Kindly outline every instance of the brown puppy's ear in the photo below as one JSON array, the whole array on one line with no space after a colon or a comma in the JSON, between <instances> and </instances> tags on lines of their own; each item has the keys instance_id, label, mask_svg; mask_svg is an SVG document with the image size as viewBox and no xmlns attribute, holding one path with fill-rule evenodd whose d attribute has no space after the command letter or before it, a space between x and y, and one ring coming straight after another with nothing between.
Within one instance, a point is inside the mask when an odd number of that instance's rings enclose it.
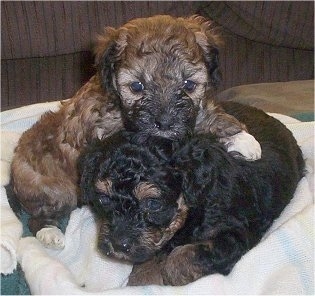
<instances>
[{"instance_id":1,"label":"brown puppy's ear","mask_svg":"<svg viewBox=\"0 0 315 296\"><path fill-rule=\"evenodd\" d=\"M209 81L212 86L217 87L217 86L221 80L221 73L219 67L219 48L223 45L223 41L221 40L220 35L218 31L218 27L214 25L212 21L208 20L201 16L195 15L187 19L190 26L189 28L193 31L195 35L196 41L201 48L203 52L204 57L207 68L210 81Z\"/></svg>"},{"instance_id":2,"label":"brown puppy's ear","mask_svg":"<svg viewBox=\"0 0 315 296\"><path fill-rule=\"evenodd\" d=\"M108 92L116 92L116 80L115 76L116 66L117 62L120 60L120 56L126 46L124 34L123 35L120 31L110 27L106 27L103 34L97 36L94 48L95 60L95 64L102 83L103 88Z\"/></svg>"}]
</instances>

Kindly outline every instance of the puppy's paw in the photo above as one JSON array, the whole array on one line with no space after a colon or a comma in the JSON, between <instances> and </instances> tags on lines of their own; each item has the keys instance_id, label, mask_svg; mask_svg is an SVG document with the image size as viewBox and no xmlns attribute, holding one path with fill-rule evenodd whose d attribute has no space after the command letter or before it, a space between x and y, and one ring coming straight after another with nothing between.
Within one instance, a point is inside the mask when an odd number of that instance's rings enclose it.
<instances>
[{"instance_id":1,"label":"puppy's paw","mask_svg":"<svg viewBox=\"0 0 315 296\"><path fill-rule=\"evenodd\" d=\"M36 237L45 247L53 249L63 249L65 246L65 237L61 230L55 226L49 225L47 227L43 228L36 233Z\"/></svg>"},{"instance_id":2,"label":"puppy's paw","mask_svg":"<svg viewBox=\"0 0 315 296\"><path fill-rule=\"evenodd\" d=\"M155 256L153 259L140 264L135 264L133 267L131 274L129 275L128 286L135 286L156 285L163 285L163 279L161 273L160 266L159 262Z\"/></svg>"},{"instance_id":3,"label":"puppy's paw","mask_svg":"<svg viewBox=\"0 0 315 296\"><path fill-rule=\"evenodd\" d=\"M242 158L248 161L254 161L260 159L262 154L261 147L259 143L253 136L248 133L244 131L241 132L236 134L232 136L225 138L221 138L220 141L221 142L226 146L228 152L232 154L234 157L238 158Z\"/></svg>"},{"instance_id":4,"label":"puppy's paw","mask_svg":"<svg viewBox=\"0 0 315 296\"><path fill-rule=\"evenodd\" d=\"M163 281L165 285L169 285L178 286L185 285L198 279L203 276L202 268L200 264L195 264L197 260L196 256L198 247L192 244L188 244L183 246L179 246L174 249L165 260L163 266L161 263L161 272L163 277Z\"/></svg>"}]
</instances>

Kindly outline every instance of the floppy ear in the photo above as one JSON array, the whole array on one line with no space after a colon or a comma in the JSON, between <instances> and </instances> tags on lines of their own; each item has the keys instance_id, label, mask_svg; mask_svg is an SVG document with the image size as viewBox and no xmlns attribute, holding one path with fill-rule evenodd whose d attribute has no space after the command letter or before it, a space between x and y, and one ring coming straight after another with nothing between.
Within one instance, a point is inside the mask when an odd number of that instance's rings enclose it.
<instances>
[{"instance_id":1,"label":"floppy ear","mask_svg":"<svg viewBox=\"0 0 315 296\"><path fill-rule=\"evenodd\" d=\"M126 46L125 37L120 31L110 27L105 28L103 35L98 35L94 46L95 62L96 67L102 83L104 90L108 92L112 92L116 93L116 81L115 74L117 62L120 60L120 56Z\"/></svg>"},{"instance_id":2,"label":"floppy ear","mask_svg":"<svg viewBox=\"0 0 315 296\"><path fill-rule=\"evenodd\" d=\"M80 181L81 197L83 202L86 203L93 200L95 196L94 188L94 184L97 177L98 172L100 168L100 164L102 159L103 153L99 152L87 152L80 157L78 161L78 168L80 177Z\"/></svg>"},{"instance_id":3,"label":"floppy ear","mask_svg":"<svg viewBox=\"0 0 315 296\"><path fill-rule=\"evenodd\" d=\"M182 176L182 180L181 187L186 204L190 207L196 207L201 205L204 203L205 191L212 190L213 182L213 177L215 176L215 172L212 168L212 152L214 145L215 138L208 134L206 135L197 135L176 151L173 156L172 162L174 166Z\"/></svg>"},{"instance_id":4,"label":"floppy ear","mask_svg":"<svg viewBox=\"0 0 315 296\"><path fill-rule=\"evenodd\" d=\"M219 48L223 45L223 41L221 40L220 35L218 31L218 27L214 25L214 23L208 20L201 16L195 15L187 19L191 26L190 29L192 29L195 35L196 41L202 49L204 57L208 72L210 83L213 87L217 87L221 79L221 73L219 67Z\"/></svg>"}]
</instances>

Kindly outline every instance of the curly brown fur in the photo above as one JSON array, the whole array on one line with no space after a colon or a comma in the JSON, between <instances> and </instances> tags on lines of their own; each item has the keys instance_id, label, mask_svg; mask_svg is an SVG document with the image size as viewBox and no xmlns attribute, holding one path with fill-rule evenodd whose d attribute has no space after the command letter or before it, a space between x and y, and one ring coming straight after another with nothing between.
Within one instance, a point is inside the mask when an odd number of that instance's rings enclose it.
<instances>
[{"instance_id":1,"label":"curly brown fur","mask_svg":"<svg viewBox=\"0 0 315 296\"><path fill-rule=\"evenodd\" d=\"M117 29L107 28L105 34L99 37L95 50L97 74L55 113L47 113L31 128L22 135L15 152L12 164L12 182L19 201L27 212L32 216L30 226L33 233L48 225L58 225L58 217L67 214L78 205L78 197L76 160L82 149L94 139L107 137L124 127L137 132L142 139L153 135L175 140L182 139L195 132L199 133L212 132L224 138L234 135L246 128L235 119L225 114L223 110L206 100L205 95L207 91L218 83L220 77L218 65L218 49L220 41L210 22L201 17L175 18L168 16L156 16L150 18L136 19Z\"/></svg>"},{"instance_id":2,"label":"curly brown fur","mask_svg":"<svg viewBox=\"0 0 315 296\"><path fill-rule=\"evenodd\" d=\"M26 211L31 214L30 229L35 236L37 231L46 225L58 225L59 216L64 216L77 206L77 199L79 194L76 161L83 147L93 139L103 135L109 135L122 128L122 124L120 114L110 99L102 90L97 77L93 77L73 98L63 103L59 111L55 113L49 112L43 115L39 121L22 135L16 148L12 164L12 183L18 199Z\"/></svg>"},{"instance_id":3,"label":"curly brown fur","mask_svg":"<svg viewBox=\"0 0 315 296\"><path fill-rule=\"evenodd\" d=\"M81 163L82 176L81 186L84 197L90 202L100 222L99 249L107 255L135 263L134 270L131 275L129 285L162 283L166 285L184 285L206 275L214 273L228 274L239 259L259 242L267 230L293 197L297 184L303 175L304 163L301 152L292 134L283 124L258 109L230 102L223 105L224 110L246 124L251 132L260 142L263 151L262 158L254 162L250 162L232 157L212 135L196 135L184 143L166 142L161 140L149 141L144 145L133 144L134 138L123 137L119 134L104 142L101 146L91 147L83 157ZM146 272L151 264L152 269L150 273ZM144 192L139 195L139 186Z\"/></svg>"},{"instance_id":4,"label":"curly brown fur","mask_svg":"<svg viewBox=\"0 0 315 296\"><path fill-rule=\"evenodd\" d=\"M159 258L155 257L152 258L152 259L145 262L139 265L134 265L132 272L129 276L128 283L129 286L141 286L148 285L148 283L152 285L163 285L163 278L161 274L160 266L160 262Z\"/></svg>"}]
</instances>

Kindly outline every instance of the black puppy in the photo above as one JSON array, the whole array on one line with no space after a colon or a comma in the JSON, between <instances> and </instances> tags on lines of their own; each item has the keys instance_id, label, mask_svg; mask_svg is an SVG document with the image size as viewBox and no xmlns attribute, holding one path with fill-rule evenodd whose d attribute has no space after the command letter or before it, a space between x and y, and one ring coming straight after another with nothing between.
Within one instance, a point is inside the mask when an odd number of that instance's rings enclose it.
<instances>
[{"instance_id":1,"label":"black puppy","mask_svg":"<svg viewBox=\"0 0 315 296\"><path fill-rule=\"evenodd\" d=\"M226 112L234 116L246 125L250 133L260 142L262 149L262 158L254 162L249 162L231 157L220 143L208 136L196 136L180 147L176 149L171 159L168 152L177 145L156 142L145 147L128 143L131 140L118 134L119 141L113 141L112 145L106 144L107 150L100 149L86 154L83 162L81 186L85 198L92 202L101 222L99 242L100 249L108 255L129 260L136 263L129 279L129 285L160 284L183 285L209 274L216 273L228 274L241 256L258 243L268 228L279 215L292 198L298 183L303 175L304 163L301 152L291 132L280 122L261 111L254 108L233 103L226 103L222 105Z\"/></svg>"},{"instance_id":2,"label":"black puppy","mask_svg":"<svg viewBox=\"0 0 315 296\"><path fill-rule=\"evenodd\" d=\"M105 254L135 262L142 262L152 257L161 247L170 235L171 231L175 232L179 226L182 198L180 198L181 188L181 177L170 164L170 157L176 143L162 138L146 138L144 146L142 136L140 140L137 134L126 132L119 132L101 142L96 142L79 158L79 170L81 174L81 189L84 202L90 202L100 220L99 247Z\"/></svg>"}]
</instances>

